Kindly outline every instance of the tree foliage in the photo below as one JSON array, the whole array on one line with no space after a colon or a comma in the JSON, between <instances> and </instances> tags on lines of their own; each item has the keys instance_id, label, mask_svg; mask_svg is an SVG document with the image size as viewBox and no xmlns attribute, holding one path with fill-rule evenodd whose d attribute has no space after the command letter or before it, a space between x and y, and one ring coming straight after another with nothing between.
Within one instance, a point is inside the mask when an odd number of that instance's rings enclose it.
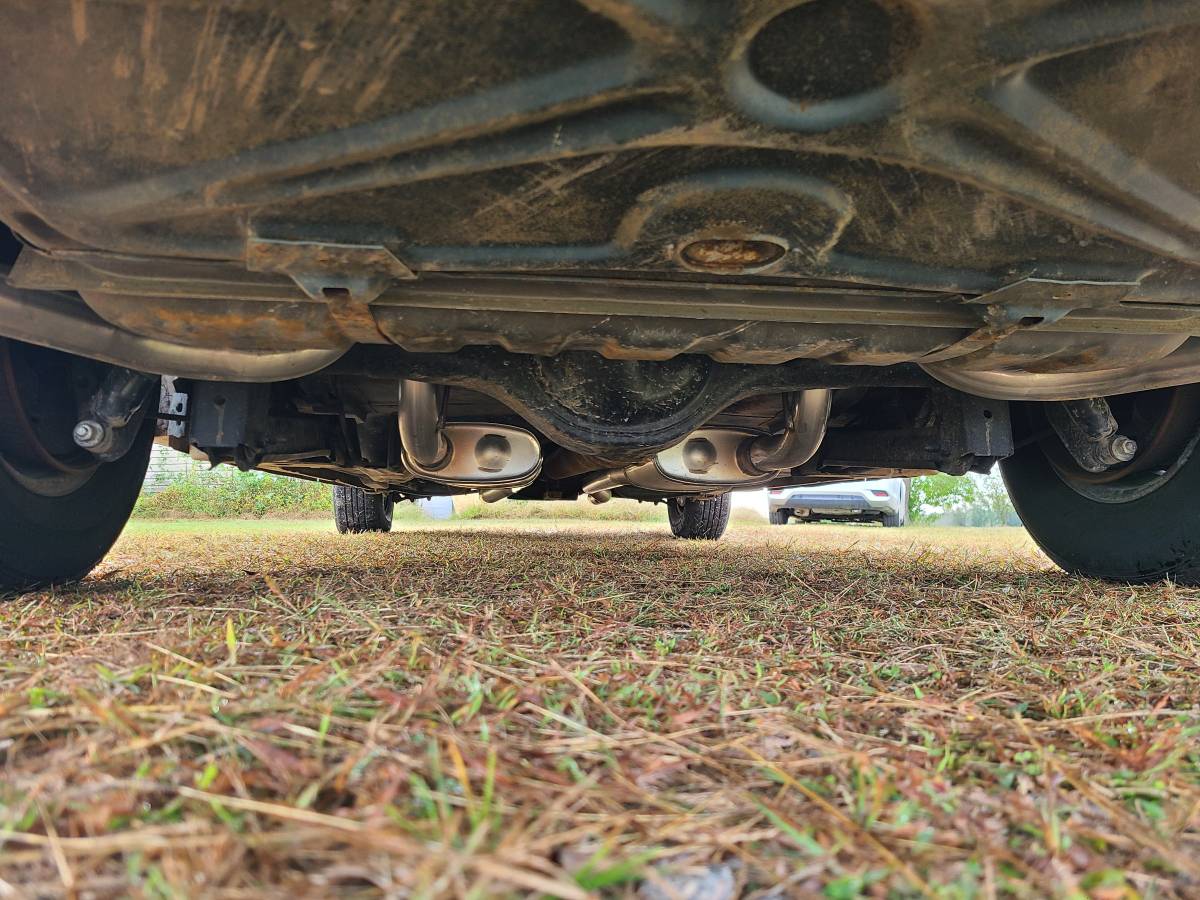
<instances>
[{"instance_id":1,"label":"tree foliage","mask_svg":"<svg viewBox=\"0 0 1200 900\"><path fill-rule=\"evenodd\" d=\"M977 526L995 526L1015 523L1015 514L1002 480L996 473L985 476L954 476L943 474L914 478L911 483L909 497L909 519L915 522L931 522L949 515L954 524Z\"/></svg>"}]
</instances>

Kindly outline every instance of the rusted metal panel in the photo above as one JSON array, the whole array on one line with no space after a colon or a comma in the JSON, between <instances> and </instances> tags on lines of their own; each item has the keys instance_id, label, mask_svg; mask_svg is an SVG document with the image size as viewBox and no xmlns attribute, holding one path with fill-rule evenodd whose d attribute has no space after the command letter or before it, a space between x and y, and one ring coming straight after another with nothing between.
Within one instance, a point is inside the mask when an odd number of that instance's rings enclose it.
<instances>
[{"instance_id":1,"label":"rusted metal panel","mask_svg":"<svg viewBox=\"0 0 1200 900\"><path fill-rule=\"evenodd\" d=\"M649 0L459 2L136 2L132 0L15 0L0 7L0 66L7 98L0 110L0 218L36 249L13 276L19 285L79 291L97 314L131 334L180 344L264 353L393 341L411 349L448 351L472 342L543 355L572 347L635 360L701 352L720 360L771 363L808 356L836 363L919 361L964 371L1068 372L1158 359L1200 329L1200 177L1192 160L1200 135L1200 4L1178 0L951 0ZM1112 302L1062 303L1060 285L1085 282ZM1003 292L1025 290L1020 317Z\"/></svg>"}]
</instances>

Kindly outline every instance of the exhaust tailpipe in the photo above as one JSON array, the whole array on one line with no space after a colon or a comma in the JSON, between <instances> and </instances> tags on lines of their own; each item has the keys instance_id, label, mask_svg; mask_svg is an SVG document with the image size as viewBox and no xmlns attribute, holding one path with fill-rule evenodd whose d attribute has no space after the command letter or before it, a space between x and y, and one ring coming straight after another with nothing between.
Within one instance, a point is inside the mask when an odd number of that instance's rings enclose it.
<instances>
[{"instance_id":1,"label":"exhaust tailpipe","mask_svg":"<svg viewBox=\"0 0 1200 900\"><path fill-rule=\"evenodd\" d=\"M749 475L763 475L796 468L809 461L816 453L824 438L831 406L832 391L828 389L810 389L784 395L786 422L784 430L778 435L763 435L745 441L739 449L738 457L739 467Z\"/></svg>"}]
</instances>

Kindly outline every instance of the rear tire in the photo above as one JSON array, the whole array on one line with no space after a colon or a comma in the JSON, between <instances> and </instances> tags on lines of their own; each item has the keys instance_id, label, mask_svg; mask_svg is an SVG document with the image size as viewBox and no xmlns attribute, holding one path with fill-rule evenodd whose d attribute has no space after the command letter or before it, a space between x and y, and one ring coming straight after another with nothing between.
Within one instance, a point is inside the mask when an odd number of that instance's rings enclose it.
<instances>
[{"instance_id":1,"label":"rear tire","mask_svg":"<svg viewBox=\"0 0 1200 900\"><path fill-rule=\"evenodd\" d=\"M336 485L334 489L334 518L337 529L341 534L352 533L389 532L392 526L394 501L385 494L371 492L355 487Z\"/></svg>"},{"instance_id":2,"label":"rear tire","mask_svg":"<svg viewBox=\"0 0 1200 900\"><path fill-rule=\"evenodd\" d=\"M1170 578L1188 586L1200 584L1200 447L1194 430L1191 439L1180 441L1171 461L1154 462L1154 467L1104 482L1070 470L1052 435L1042 442L1030 442L1001 463L1001 470L1016 512L1035 541L1054 562L1070 573L1129 583L1145 583ZM1150 448L1153 440L1138 434L1139 444ZM1136 416L1125 414L1124 421L1136 424Z\"/></svg>"},{"instance_id":3,"label":"rear tire","mask_svg":"<svg viewBox=\"0 0 1200 900\"><path fill-rule=\"evenodd\" d=\"M786 525L789 517L788 511L783 509L769 511L769 521L771 525Z\"/></svg>"},{"instance_id":4,"label":"rear tire","mask_svg":"<svg viewBox=\"0 0 1200 900\"><path fill-rule=\"evenodd\" d=\"M0 594L80 580L103 559L121 533L137 499L147 470L155 423L149 419L129 451L116 462L100 465L85 483L63 496L43 496L29 490L0 462L0 542Z\"/></svg>"},{"instance_id":5,"label":"rear tire","mask_svg":"<svg viewBox=\"0 0 1200 900\"><path fill-rule=\"evenodd\" d=\"M154 436L155 421L152 415L144 419L127 452L114 462L102 463L73 445L70 428L79 415L76 394L86 395L106 370L101 364L13 341L0 341L0 595L81 579L105 556L124 528L141 489Z\"/></svg>"},{"instance_id":6,"label":"rear tire","mask_svg":"<svg viewBox=\"0 0 1200 900\"><path fill-rule=\"evenodd\" d=\"M715 540L721 537L728 524L731 506L731 494L724 494L718 497L709 499L685 498L674 498L668 501L669 519L673 535L677 538Z\"/></svg>"},{"instance_id":7,"label":"rear tire","mask_svg":"<svg viewBox=\"0 0 1200 900\"><path fill-rule=\"evenodd\" d=\"M882 517L882 523L884 528L900 527L902 524L900 513L884 513Z\"/></svg>"}]
</instances>

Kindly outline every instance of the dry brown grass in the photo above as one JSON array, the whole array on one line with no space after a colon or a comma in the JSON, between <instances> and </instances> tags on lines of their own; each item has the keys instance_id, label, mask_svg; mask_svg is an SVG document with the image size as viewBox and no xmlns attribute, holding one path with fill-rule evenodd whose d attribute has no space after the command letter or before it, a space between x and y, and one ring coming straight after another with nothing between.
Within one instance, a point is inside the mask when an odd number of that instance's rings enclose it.
<instances>
[{"instance_id":1,"label":"dry brown grass","mask_svg":"<svg viewBox=\"0 0 1200 900\"><path fill-rule=\"evenodd\" d=\"M1071 578L1050 569L1021 533L814 527L739 529L718 544L672 542L661 527L578 525L560 528L499 522L356 537L274 528L139 530L124 538L99 574L75 590L29 595L0 607L0 896L318 896L662 895L681 892L680 871L731 873L741 896L1200 896L1200 604L1197 592L1169 586L1124 589Z\"/></svg>"}]
</instances>

